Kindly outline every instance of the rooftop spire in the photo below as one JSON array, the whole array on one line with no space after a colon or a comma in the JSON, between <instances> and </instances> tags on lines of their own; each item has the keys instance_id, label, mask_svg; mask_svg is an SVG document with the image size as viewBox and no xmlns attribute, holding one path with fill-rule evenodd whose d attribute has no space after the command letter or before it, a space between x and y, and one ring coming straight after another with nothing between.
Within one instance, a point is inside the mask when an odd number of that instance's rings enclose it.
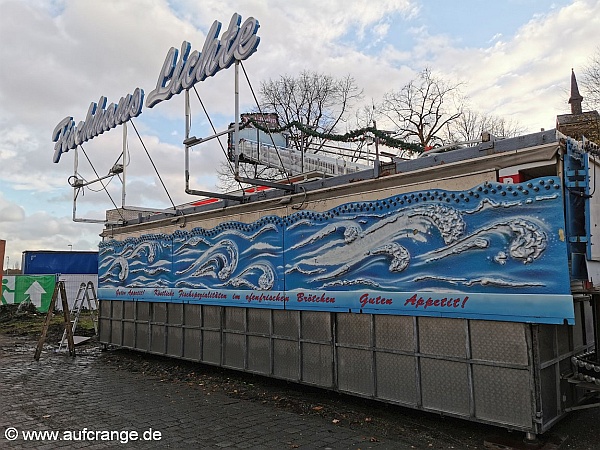
<instances>
[{"instance_id":1,"label":"rooftop spire","mask_svg":"<svg viewBox=\"0 0 600 450\"><path fill-rule=\"evenodd\" d=\"M582 102L583 98L579 92L577 82L574 71L572 68L571 83L571 96L568 102L571 104L571 114L582 114Z\"/></svg>"}]
</instances>

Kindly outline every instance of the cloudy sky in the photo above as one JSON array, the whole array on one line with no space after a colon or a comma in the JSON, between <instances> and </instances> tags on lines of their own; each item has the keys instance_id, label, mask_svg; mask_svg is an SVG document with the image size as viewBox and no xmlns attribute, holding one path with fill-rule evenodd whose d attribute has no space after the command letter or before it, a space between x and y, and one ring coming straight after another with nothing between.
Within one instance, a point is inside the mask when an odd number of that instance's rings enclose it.
<instances>
[{"instance_id":1,"label":"cloudy sky","mask_svg":"<svg viewBox=\"0 0 600 450\"><path fill-rule=\"evenodd\" d=\"M380 102L384 93L401 88L426 67L448 79L466 83L463 90L473 109L516 121L530 133L554 127L556 114L566 113L571 67L577 71L588 62L600 40L600 0L458 0L305 0L299 1L249 0L242 2L221 0L0 0L0 238L7 241L4 268L19 266L24 250L96 250L103 225L73 222L73 190L66 181L73 173L74 151L63 154L59 163L53 163L52 130L68 115L77 123L85 118L89 105L104 95L111 103L141 87L147 96L154 88L168 50L186 41L200 51L213 20L221 21L225 30L233 13L257 18L260 24L258 50L243 63L255 91L262 81L312 70L338 77L352 76L364 93L365 103ZM128 128L127 205L163 209L197 199L184 193L184 97L183 93L142 112ZM216 127L221 130L234 120L233 68L195 85ZM117 160L123 147L122 126L86 142L83 147L98 174L104 175ZM217 144L195 147L191 157L192 189L215 190L215 170L225 158ZM76 218L102 220L111 202L98 183L83 191L77 202ZM192 100L192 135L205 136L210 133L208 122L194 93ZM84 154L79 151L79 173L88 180L96 177ZM240 93L243 112L253 107L252 95L244 80ZM108 187L116 204L121 205L120 181L114 178ZM145 152L149 152L166 186L165 192Z\"/></svg>"}]
</instances>

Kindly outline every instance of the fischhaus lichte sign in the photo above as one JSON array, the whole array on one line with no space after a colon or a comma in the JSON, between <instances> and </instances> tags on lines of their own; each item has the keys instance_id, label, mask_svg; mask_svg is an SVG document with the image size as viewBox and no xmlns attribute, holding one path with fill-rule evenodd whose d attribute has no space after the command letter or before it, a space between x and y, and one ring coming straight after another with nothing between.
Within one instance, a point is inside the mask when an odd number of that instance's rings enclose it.
<instances>
[{"instance_id":1,"label":"fischhaus lichte sign","mask_svg":"<svg viewBox=\"0 0 600 450\"><path fill-rule=\"evenodd\" d=\"M197 50L191 51L191 43L183 41L180 52L175 46L168 51L157 81L156 87L151 91L146 100L146 107L151 108L160 102L170 99L174 95L191 88L194 84L214 75L220 70L228 68L236 61L243 61L255 52L261 39L257 34L260 22L251 16L241 25L241 15L234 13L227 28L219 38L222 24L215 20L208 33L201 52ZM52 142L55 142L53 162L58 163L62 154L95 137L141 114L144 97L144 89L136 88L132 94L128 94L120 99L118 103L112 103L106 108L107 100L103 95L97 103L91 102L85 121L80 121L76 126L72 116L66 117L58 123L52 133Z\"/></svg>"},{"instance_id":2,"label":"fischhaus lichte sign","mask_svg":"<svg viewBox=\"0 0 600 450\"><path fill-rule=\"evenodd\" d=\"M259 24L257 20L251 17L247 19L240 28L241 16L234 14L231 19L228 29L223 33L219 41L218 37L221 29L221 23L215 21L210 29L201 52L195 50L191 52L191 43L183 41L180 54L175 47L171 48L167 54L154 90L150 92L146 101L146 107L151 108L161 101L168 100L174 95L191 88L194 84L214 75L219 71L230 67L235 60L245 60L255 51L259 43L260 39L257 35Z\"/></svg>"}]
</instances>

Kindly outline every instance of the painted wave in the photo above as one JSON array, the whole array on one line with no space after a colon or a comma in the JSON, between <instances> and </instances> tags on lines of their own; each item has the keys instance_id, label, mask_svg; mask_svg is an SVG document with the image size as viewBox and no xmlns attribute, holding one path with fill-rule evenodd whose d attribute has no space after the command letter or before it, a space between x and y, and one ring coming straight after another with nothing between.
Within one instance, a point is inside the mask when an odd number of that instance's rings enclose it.
<instances>
[{"instance_id":1,"label":"painted wave","mask_svg":"<svg viewBox=\"0 0 600 450\"><path fill-rule=\"evenodd\" d=\"M326 212L299 211L287 217L267 216L251 224L227 221L210 230L201 228L176 232L172 235L150 235L121 242L112 241L101 243L99 273L101 287L138 286L166 286L211 289L289 290L294 289L329 290L346 290L371 289L395 291L419 291L486 292L569 293L569 283L565 244L561 239L564 220L560 185L553 179L539 179L516 185L486 183L466 191L427 190L399 195L376 201L346 203Z\"/></svg>"}]
</instances>

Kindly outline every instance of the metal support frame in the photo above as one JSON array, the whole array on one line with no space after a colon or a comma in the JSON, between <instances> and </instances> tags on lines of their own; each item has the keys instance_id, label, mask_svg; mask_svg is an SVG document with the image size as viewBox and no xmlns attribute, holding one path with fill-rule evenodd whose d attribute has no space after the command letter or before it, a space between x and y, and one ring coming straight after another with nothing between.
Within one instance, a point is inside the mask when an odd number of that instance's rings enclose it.
<instances>
[{"instance_id":1,"label":"metal support frame","mask_svg":"<svg viewBox=\"0 0 600 450\"><path fill-rule=\"evenodd\" d=\"M108 174L90 181L85 182L78 177L78 148L74 148L74 168L72 178L75 180L69 184L74 188L73 201L73 208L72 219L74 222L111 224L119 224L126 221L123 218L117 222L113 222L102 219L77 218L77 200L79 193L84 187L100 182L105 190L106 188L103 180L117 176L120 180L122 184L121 197L121 209L129 211L139 211L156 213L160 213L168 215L177 215L178 210L175 208L167 208L163 209L157 208L150 208L130 206L126 206L126 185L127 163L127 141L128 137L127 124L126 122L122 124L122 167L116 164L110 169Z\"/></svg>"},{"instance_id":2,"label":"metal support frame","mask_svg":"<svg viewBox=\"0 0 600 450\"><path fill-rule=\"evenodd\" d=\"M600 296L593 295L591 299L591 303L593 319L594 335L595 342L594 344L596 361L600 364Z\"/></svg>"},{"instance_id":3,"label":"metal support frame","mask_svg":"<svg viewBox=\"0 0 600 450\"><path fill-rule=\"evenodd\" d=\"M233 129L229 128L224 131L205 138L197 138L194 136L190 137L191 119L191 110L189 96L189 90L185 90L185 114L186 118L185 131L185 138L183 142L185 149L185 191L187 194L194 195L211 197L242 202L244 201L244 196L235 195L217 192L191 189L189 184L190 172L190 167L189 156L190 148L196 145L207 142L213 139L233 131ZM238 100L236 96L236 106Z\"/></svg>"},{"instance_id":4,"label":"metal support frame","mask_svg":"<svg viewBox=\"0 0 600 450\"><path fill-rule=\"evenodd\" d=\"M121 180L122 184L122 207L125 208L126 200L126 183L127 161L127 122L123 123L122 149L122 176Z\"/></svg>"},{"instance_id":5,"label":"metal support frame","mask_svg":"<svg viewBox=\"0 0 600 450\"><path fill-rule=\"evenodd\" d=\"M74 182L71 184L74 189L73 206L73 215L72 219L74 222L95 223L109 223L103 219L96 219L76 218L76 208L77 198L81 189L96 182L100 182L105 190L106 188L102 180L116 176L120 173L122 173L122 208L125 209L126 187L125 183L126 175L127 135L127 123L123 123L122 142L122 152L123 160L121 170L115 170L114 166L107 175L88 182L80 182L77 176L78 172L78 147L74 149L75 153L74 160L74 170L73 174Z\"/></svg>"},{"instance_id":6,"label":"metal support frame","mask_svg":"<svg viewBox=\"0 0 600 450\"><path fill-rule=\"evenodd\" d=\"M296 189L294 185L278 183L276 182L250 178L241 177L239 171L240 156L239 141L239 133L240 127L239 120L240 116L239 97L239 68L240 62L236 60L234 68L235 77L234 82L234 91L235 95L234 106L234 112L235 116L234 125L226 130L209 136L204 138L198 138L195 136L190 136L191 120L191 111L189 95L189 90L185 90L185 114L186 120L184 145L185 149L185 190L186 194L210 197L240 202L244 202L248 199L243 195L236 195L218 192L192 189L190 187L190 168L189 153L191 147L204 143L221 136L233 132L234 160L234 179L241 183L245 183L257 186L263 186L295 193Z\"/></svg>"},{"instance_id":7,"label":"metal support frame","mask_svg":"<svg viewBox=\"0 0 600 450\"><path fill-rule=\"evenodd\" d=\"M254 185L259 186L265 186L277 189L279 189L295 193L297 193L297 189L296 189L295 185L284 184L280 183L267 181L265 180L248 178L237 176L235 179L240 182Z\"/></svg>"},{"instance_id":8,"label":"metal support frame","mask_svg":"<svg viewBox=\"0 0 600 450\"><path fill-rule=\"evenodd\" d=\"M92 183L79 183L77 178L78 168L78 146L74 150L74 176L75 180L72 185L73 189L73 203L72 218L73 222L94 223L106 223L106 221L101 219L97 219L77 218L77 198L81 189ZM93 182L99 181L113 175L108 175Z\"/></svg>"}]
</instances>

